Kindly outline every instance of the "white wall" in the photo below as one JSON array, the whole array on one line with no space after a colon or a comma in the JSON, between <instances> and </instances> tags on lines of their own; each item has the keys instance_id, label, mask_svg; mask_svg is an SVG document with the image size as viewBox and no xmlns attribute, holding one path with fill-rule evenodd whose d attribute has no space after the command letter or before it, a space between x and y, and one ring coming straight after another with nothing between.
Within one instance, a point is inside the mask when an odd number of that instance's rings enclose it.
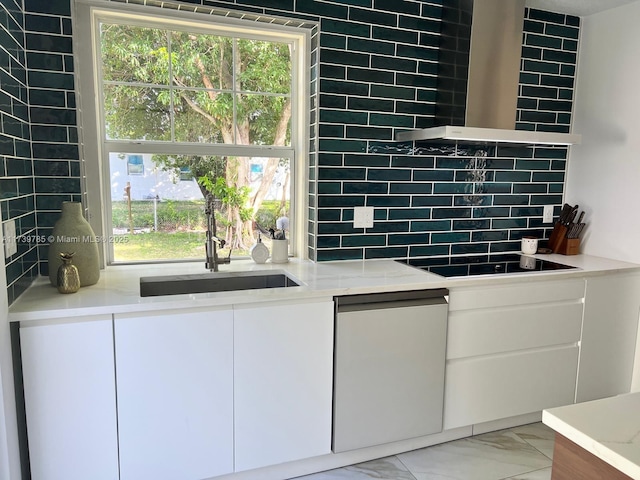
<instances>
[{"instance_id":1,"label":"white wall","mask_svg":"<svg viewBox=\"0 0 640 480\"><path fill-rule=\"evenodd\" d=\"M125 187L128 181L131 185L131 196L133 200L139 200L151 198L157 194L161 199L190 200L202 199L202 193L195 180L183 181L174 178L174 175L155 165L151 155L143 154L144 170L142 175L128 175L127 170L127 158L120 159L116 153L110 153L111 200L123 200Z\"/></svg>"},{"instance_id":2,"label":"white wall","mask_svg":"<svg viewBox=\"0 0 640 480\"><path fill-rule=\"evenodd\" d=\"M569 163L566 198L569 203L579 203L587 212L586 219L589 223L582 249L584 253L640 263L640 249L638 243L640 236L640 117L640 60L637 54L640 49L640 31L637 21L640 17L640 1L583 18L581 31L574 118L574 132L583 134L583 144L572 148ZM640 335L639 331L631 390L640 392Z\"/></svg>"},{"instance_id":3,"label":"white wall","mask_svg":"<svg viewBox=\"0 0 640 480\"><path fill-rule=\"evenodd\" d=\"M640 29L637 22L640 17L640 1L582 18L573 132L583 134L582 145L572 147L569 161L566 200L569 204L578 204L587 211L585 219L588 223L582 252L640 264L640 90L638 86L640 81Z\"/></svg>"}]
</instances>

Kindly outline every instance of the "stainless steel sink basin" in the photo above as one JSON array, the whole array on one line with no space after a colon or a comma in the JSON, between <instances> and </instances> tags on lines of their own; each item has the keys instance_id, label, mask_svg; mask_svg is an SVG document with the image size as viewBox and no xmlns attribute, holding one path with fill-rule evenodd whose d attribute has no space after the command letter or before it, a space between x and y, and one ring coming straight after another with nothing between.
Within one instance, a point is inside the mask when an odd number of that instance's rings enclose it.
<instances>
[{"instance_id":1,"label":"stainless steel sink basin","mask_svg":"<svg viewBox=\"0 0 640 480\"><path fill-rule=\"evenodd\" d=\"M264 272L256 272L210 273L179 275L140 277L140 297L172 295L245 290L271 288L278 288L299 286L300 285L283 271L268 271Z\"/></svg>"}]
</instances>

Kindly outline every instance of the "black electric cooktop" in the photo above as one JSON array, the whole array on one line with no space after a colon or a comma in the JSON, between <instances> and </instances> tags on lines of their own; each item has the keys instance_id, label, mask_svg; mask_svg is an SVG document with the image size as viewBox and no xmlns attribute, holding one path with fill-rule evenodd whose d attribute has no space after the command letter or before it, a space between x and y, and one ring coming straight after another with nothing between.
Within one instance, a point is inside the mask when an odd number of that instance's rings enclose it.
<instances>
[{"instance_id":1,"label":"black electric cooktop","mask_svg":"<svg viewBox=\"0 0 640 480\"><path fill-rule=\"evenodd\" d=\"M397 261L424 270L446 277L455 277L475 275L483 275L540 271L546 271L570 269L577 268L570 266L519 254L496 254L491 255L427 258L410 259Z\"/></svg>"}]
</instances>

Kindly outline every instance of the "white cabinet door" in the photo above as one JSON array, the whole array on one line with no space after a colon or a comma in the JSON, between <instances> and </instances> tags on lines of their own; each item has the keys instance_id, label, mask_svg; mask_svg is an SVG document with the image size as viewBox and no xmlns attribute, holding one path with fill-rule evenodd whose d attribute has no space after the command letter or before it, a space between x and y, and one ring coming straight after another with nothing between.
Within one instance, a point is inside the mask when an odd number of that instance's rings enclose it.
<instances>
[{"instance_id":1,"label":"white cabinet door","mask_svg":"<svg viewBox=\"0 0 640 480\"><path fill-rule=\"evenodd\" d=\"M112 321L110 314L74 322L39 324L26 323L20 326L20 338L31 473L32 480L118 480L118 457Z\"/></svg>"},{"instance_id":2,"label":"white cabinet door","mask_svg":"<svg viewBox=\"0 0 640 480\"><path fill-rule=\"evenodd\" d=\"M449 429L481 423L535 412L544 409L573 403L574 399L578 356L578 347L574 345L542 350L530 350L523 353L484 356L452 361L447 364L447 374L445 386L444 428Z\"/></svg>"},{"instance_id":3,"label":"white cabinet door","mask_svg":"<svg viewBox=\"0 0 640 480\"><path fill-rule=\"evenodd\" d=\"M234 312L235 469L239 471L330 453L331 437L333 320L333 301L322 301L279 306L238 307Z\"/></svg>"},{"instance_id":4,"label":"white cabinet door","mask_svg":"<svg viewBox=\"0 0 640 480\"><path fill-rule=\"evenodd\" d=\"M233 472L233 352L233 316L231 310L210 310L166 311L158 315L147 314L141 318L131 315L115 315L115 335L121 480L151 479L156 480L197 480Z\"/></svg>"},{"instance_id":5,"label":"white cabinet door","mask_svg":"<svg viewBox=\"0 0 640 480\"><path fill-rule=\"evenodd\" d=\"M580 402L592 400L629 392L631 385L640 303L640 277L636 274L609 274L601 276L587 278L587 287L576 400Z\"/></svg>"}]
</instances>

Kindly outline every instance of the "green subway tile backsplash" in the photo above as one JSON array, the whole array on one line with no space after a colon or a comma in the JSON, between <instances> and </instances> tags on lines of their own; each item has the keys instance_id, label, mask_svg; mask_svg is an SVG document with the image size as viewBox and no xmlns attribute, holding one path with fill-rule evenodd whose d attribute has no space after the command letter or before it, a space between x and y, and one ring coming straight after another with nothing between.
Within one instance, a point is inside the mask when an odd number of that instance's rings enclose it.
<instances>
[{"instance_id":1,"label":"green subway tile backsplash","mask_svg":"<svg viewBox=\"0 0 640 480\"><path fill-rule=\"evenodd\" d=\"M337 5L327 2L323 2L315 0L296 0L296 8L298 12L324 16L333 18L346 19L349 9L345 6ZM259 4L262 2L257 1L258 6L264 6ZM256 4L254 1L246 3ZM222 3L231 3L229 2L219 2Z\"/></svg>"},{"instance_id":2,"label":"green subway tile backsplash","mask_svg":"<svg viewBox=\"0 0 640 480\"><path fill-rule=\"evenodd\" d=\"M409 59L407 58L403 59L393 57L377 56L375 55L371 57L371 67L376 70L381 69L386 69L396 71L415 72L418 64L418 60Z\"/></svg>"},{"instance_id":3,"label":"green subway tile backsplash","mask_svg":"<svg viewBox=\"0 0 640 480\"><path fill-rule=\"evenodd\" d=\"M385 246L387 243L387 237L383 235L350 235L342 237L342 246L347 247L354 247L377 246Z\"/></svg>"},{"instance_id":4,"label":"green subway tile backsplash","mask_svg":"<svg viewBox=\"0 0 640 480\"><path fill-rule=\"evenodd\" d=\"M482 254L487 253L491 245L492 244L486 243L473 242L475 243L463 243L453 244L451 247L451 255L463 255Z\"/></svg>"},{"instance_id":5,"label":"green subway tile backsplash","mask_svg":"<svg viewBox=\"0 0 640 480\"><path fill-rule=\"evenodd\" d=\"M19 21L20 27L12 31L15 40L10 43L18 48L11 51L20 63L20 69L12 62L13 81L3 81L2 93L12 96L14 118L21 118L20 123L13 119L3 123L3 132L14 135L12 152L5 152L3 181L12 179L18 187L11 195L4 195L1 201L3 220L16 220L18 234L42 235L49 232L59 216L61 201L80 201L80 172L75 103L75 93L71 21L71 4L69 0L56 0L44 3L36 0L26 0L23 11L12 10L11 16ZM30 284L46 261L46 248L41 245L21 244L17 253L7 260L7 291L10 303ZM2 38L3 48L7 49L7 39Z\"/></svg>"},{"instance_id":6,"label":"green subway tile backsplash","mask_svg":"<svg viewBox=\"0 0 640 480\"><path fill-rule=\"evenodd\" d=\"M547 24L544 32L548 35L557 36L576 40L579 36L579 30L580 29L568 26L563 26L551 24Z\"/></svg>"},{"instance_id":7,"label":"green subway tile backsplash","mask_svg":"<svg viewBox=\"0 0 640 480\"><path fill-rule=\"evenodd\" d=\"M321 18L320 27L322 32L336 33L353 36L357 36L369 38L371 33L371 26L365 23L344 21L328 18ZM232 1L227 3L233 3Z\"/></svg>"},{"instance_id":8,"label":"green subway tile backsplash","mask_svg":"<svg viewBox=\"0 0 640 480\"><path fill-rule=\"evenodd\" d=\"M371 25L389 26L394 27L398 25L398 15L394 14L375 11L369 9L351 8L349 11L349 20L364 23Z\"/></svg>"},{"instance_id":9,"label":"green subway tile backsplash","mask_svg":"<svg viewBox=\"0 0 640 480\"><path fill-rule=\"evenodd\" d=\"M439 54L442 2L403 0L215 0L215 7L299 19L320 24L314 33L313 54L318 61L312 72L318 80L319 96L314 98L312 143L309 255L319 261L513 251L519 249L518 235L529 230L547 236L551 225L541 224L541 206L552 201L558 215L564 188L567 148L442 145L392 141L395 131L434 125L437 78L443 72ZM80 172L72 49L70 0L39 1L27 0L9 30L13 34L0 51L0 68L3 72L0 109L12 117L4 122L0 137L1 199L3 220L15 214L23 229L50 231L63 199L80 199ZM527 8L526 15L517 128L542 131L567 131L570 127L580 18ZM34 247L7 261L10 302L28 285L45 259L37 257L47 250ZM353 206L375 206L374 228L353 229ZM205 9L209 0L189 0Z\"/></svg>"},{"instance_id":10,"label":"green subway tile backsplash","mask_svg":"<svg viewBox=\"0 0 640 480\"><path fill-rule=\"evenodd\" d=\"M372 26L372 38L376 39L409 44L418 44L419 32L378 26Z\"/></svg>"},{"instance_id":11,"label":"green subway tile backsplash","mask_svg":"<svg viewBox=\"0 0 640 480\"><path fill-rule=\"evenodd\" d=\"M431 195L427 196L423 195L413 195L411 207L439 206L449 206L453 205L453 196L447 195Z\"/></svg>"}]
</instances>

